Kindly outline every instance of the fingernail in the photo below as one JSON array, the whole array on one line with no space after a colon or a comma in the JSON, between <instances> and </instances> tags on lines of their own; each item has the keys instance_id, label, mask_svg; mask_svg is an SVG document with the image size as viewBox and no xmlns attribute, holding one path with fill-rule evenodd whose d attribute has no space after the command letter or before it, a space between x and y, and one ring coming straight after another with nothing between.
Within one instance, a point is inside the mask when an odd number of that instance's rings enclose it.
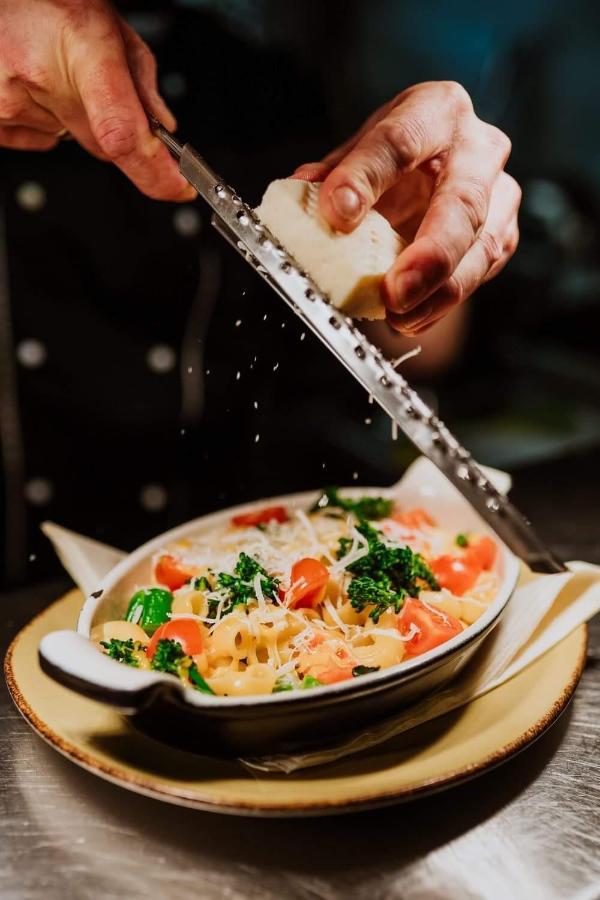
<instances>
[{"instance_id":1,"label":"fingernail","mask_svg":"<svg viewBox=\"0 0 600 900\"><path fill-rule=\"evenodd\" d=\"M408 270L398 275L395 281L395 285L396 303L398 311L403 312L412 309L421 298L425 292L425 285L422 273L415 270Z\"/></svg>"},{"instance_id":2,"label":"fingernail","mask_svg":"<svg viewBox=\"0 0 600 900\"><path fill-rule=\"evenodd\" d=\"M362 202L356 191L346 185L335 189L331 195L331 203L336 213L344 220L351 222L358 218L362 208Z\"/></svg>"}]
</instances>

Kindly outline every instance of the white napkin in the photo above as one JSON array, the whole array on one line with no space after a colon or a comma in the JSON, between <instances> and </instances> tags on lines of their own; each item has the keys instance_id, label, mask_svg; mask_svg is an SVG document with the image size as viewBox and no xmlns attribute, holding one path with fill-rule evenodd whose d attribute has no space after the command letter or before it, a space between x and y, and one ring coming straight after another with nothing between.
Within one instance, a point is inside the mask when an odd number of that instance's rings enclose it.
<instances>
[{"instance_id":1,"label":"white napkin","mask_svg":"<svg viewBox=\"0 0 600 900\"><path fill-rule=\"evenodd\" d=\"M290 773L299 769L328 763L380 744L412 728L459 707L501 685L562 640L572 631L600 611L600 567L581 562L570 562L568 572L554 575L534 575L524 565L519 584L502 619L482 645L472 662L446 689L426 697L401 711L397 716L371 726L368 731L363 731L345 739L335 746L296 755L243 760L244 764L252 769L267 772Z\"/></svg>"},{"instance_id":2,"label":"white napkin","mask_svg":"<svg viewBox=\"0 0 600 900\"><path fill-rule=\"evenodd\" d=\"M600 611L600 567L581 562L570 562L568 572L554 575L536 575L523 565L518 586L503 617L464 671L445 689L427 697L404 709L397 715L343 740L335 746L296 755L243 760L244 765L259 771L289 773L302 768L328 763L379 744L429 720L455 709L499 686L558 643L572 631ZM47 521L42 528L53 544L63 564L76 583L86 594L95 588L101 579L125 554L121 551L77 534ZM426 473L430 486L439 476L442 493L436 500L441 504L449 486L426 460L418 460L400 482L406 495L418 503L418 491ZM509 479L504 473L494 472L495 480L508 487Z\"/></svg>"}]
</instances>

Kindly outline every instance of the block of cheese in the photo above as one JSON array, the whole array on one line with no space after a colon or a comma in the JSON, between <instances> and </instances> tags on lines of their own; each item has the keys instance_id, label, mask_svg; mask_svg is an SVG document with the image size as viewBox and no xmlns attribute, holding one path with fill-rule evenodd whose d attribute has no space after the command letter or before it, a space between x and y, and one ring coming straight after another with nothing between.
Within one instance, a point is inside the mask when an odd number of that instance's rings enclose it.
<instances>
[{"instance_id":1,"label":"block of cheese","mask_svg":"<svg viewBox=\"0 0 600 900\"><path fill-rule=\"evenodd\" d=\"M384 217L375 211L370 211L358 227L350 234L334 231L320 214L318 206L319 184L293 179L274 180L268 187L256 212L261 220L328 297L334 305L351 317L366 319L381 319L386 316L379 289L384 274L391 266L405 245Z\"/></svg>"}]
</instances>

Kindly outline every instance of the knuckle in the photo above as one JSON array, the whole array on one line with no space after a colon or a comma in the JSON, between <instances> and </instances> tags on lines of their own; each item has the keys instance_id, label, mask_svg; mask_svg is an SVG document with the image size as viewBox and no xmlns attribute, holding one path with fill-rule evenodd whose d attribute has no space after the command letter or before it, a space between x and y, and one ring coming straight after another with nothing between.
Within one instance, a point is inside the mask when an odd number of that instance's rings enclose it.
<instances>
[{"instance_id":1,"label":"knuckle","mask_svg":"<svg viewBox=\"0 0 600 900\"><path fill-rule=\"evenodd\" d=\"M94 135L102 151L111 159L117 159L132 154L136 148L136 133L134 127L123 118L116 116L110 116L97 123L93 129Z\"/></svg>"},{"instance_id":2,"label":"knuckle","mask_svg":"<svg viewBox=\"0 0 600 900\"><path fill-rule=\"evenodd\" d=\"M447 99L454 105L457 110L463 112L472 111L473 108L470 96L464 87L459 83L455 81L446 81L441 83Z\"/></svg>"},{"instance_id":3,"label":"knuckle","mask_svg":"<svg viewBox=\"0 0 600 900\"><path fill-rule=\"evenodd\" d=\"M390 153L397 168L403 170L410 168L420 158L425 140L424 126L415 116L403 116L384 120L375 127L375 131L379 132L379 136Z\"/></svg>"},{"instance_id":4,"label":"knuckle","mask_svg":"<svg viewBox=\"0 0 600 900\"><path fill-rule=\"evenodd\" d=\"M484 131L488 146L497 153L504 163L508 158L512 149L512 143L510 139L502 130L491 124L484 123Z\"/></svg>"},{"instance_id":5,"label":"knuckle","mask_svg":"<svg viewBox=\"0 0 600 900\"><path fill-rule=\"evenodd\" d=\"M511 176L506 173L502 173L502 177L503 187L508 193L512 195L512 202L517 212L520 207L522 198L522 189L517 181Z\"/></svg>"},{"instance_id":6,"label":"knuckle","mask_svg":"<svg viewBox=\"0 0 600 900\"><path fill-rule=\"evenodd\" d=\"M469 220L474 232L478 231L484 223L487 215L489 196L488 188L484 180L477 176L471 176L461 180L457 186L455 192L456 198Z\"/></svg>"},{"instance_id":7,"label":"knuckle","mask_svg":"<svg viewBox=\"0 0 600 900\"><path fill-rule=\"evenodd\" d=\"M19 83L27 89L36 90L44 89L48 81L48 70L42 66L25 56L25 57L14 61L13 69L14 73L14 81Z\"/></svg>"},{"instance_id":8,"label":"knuckle","mask_svg":"<svg viewBox=\"0 0 600 900\"><path fill-rule=\"evenodd\" d=\"M488 231L482 231L478 237L477 242L482 250L485 258L488 270L496 263L501 260L504 253L504 248L496 236L492 233Z\"/></svg>"}]
</instances>

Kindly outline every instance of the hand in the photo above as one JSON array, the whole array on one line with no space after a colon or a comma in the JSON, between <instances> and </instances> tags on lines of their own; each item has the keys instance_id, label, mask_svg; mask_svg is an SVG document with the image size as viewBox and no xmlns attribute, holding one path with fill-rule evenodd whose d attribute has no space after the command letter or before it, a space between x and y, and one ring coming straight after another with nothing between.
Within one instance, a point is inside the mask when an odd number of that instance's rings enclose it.
<instances>
[{"instance_id":1,"label":"hand","mask_svg":"<svg viewBox=\"0 0 600 900\"><path fill-rule=\"evenodd\" d=\"M424 331L472 294L479 285L497 275L514 252L518 242L517 215L522 192L514 179L503 171L512 146L503 132L477 118L467 92L454 82L428 82L409 88L373 114L354 137L319 162L301 166L293 176L324 183L320 193L320 211L333 228L346 232L353 230L371 207L375 207L409 243L386 275L381 288L389 322L397 331L412 336Z\"/></svg>"},{"instance_id":2,"label":"hand","mask_svg":"<svg viewBox=\"0 0 600 900\"><path fill-rule=\"evenodd\" d=\"M147 196L167 200L191 200L196 194L180 174L175 161L149 129L144 107L157 116L170 129L175 128L175 120L157 91L155 60L149 48L125 21L119 17L106 0L0 0L0 146L33 150L46 150L54 147L66 129L85 149L101 159L113 161Z\"/></svg>"}]
</instances>

